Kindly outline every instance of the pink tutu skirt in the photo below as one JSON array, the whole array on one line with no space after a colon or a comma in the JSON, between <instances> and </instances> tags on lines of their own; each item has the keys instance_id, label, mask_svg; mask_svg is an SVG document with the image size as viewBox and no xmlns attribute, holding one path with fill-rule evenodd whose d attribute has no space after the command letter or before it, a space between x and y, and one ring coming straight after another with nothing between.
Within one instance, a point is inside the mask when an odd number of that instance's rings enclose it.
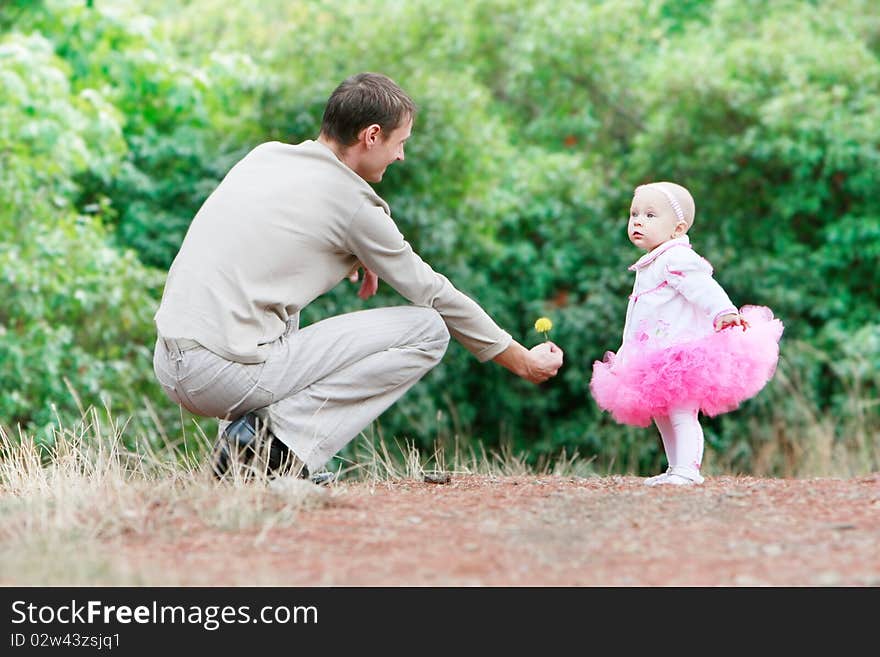
<instances>
[{"instance_id":1,"label":"pink tutu skirt","mask_svg":"<svg viewBox=\"0 0 880 657\"><path fill-rule=\"evenodd\" d=\"M740 312L750 326L745 331L737 325L692 341L654 350L627 347L626 363L615 364L615 353L607 352L604 361L594 361L590 388L593 396L601 408L610 412L618 423L647 427L655 416L668 415L669 409L686 406L698 406L703 413L712 416L733 410L744 400L756 395L773 375L778 359L778 343L783 330L781 321L774 318L771 309L761 306L746 306Z\"/></svg>"}]
</instances>

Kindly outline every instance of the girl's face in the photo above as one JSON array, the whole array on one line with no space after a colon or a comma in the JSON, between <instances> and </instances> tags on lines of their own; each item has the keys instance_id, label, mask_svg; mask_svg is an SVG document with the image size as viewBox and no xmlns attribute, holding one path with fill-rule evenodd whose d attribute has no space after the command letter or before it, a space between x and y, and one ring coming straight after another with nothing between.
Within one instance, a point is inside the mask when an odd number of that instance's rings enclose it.
<instances>
[{"instance_id":1,"label":"girl's face","mask_svg":"<svg viewBox=\"0 0 880 657\"><path fill-rule=\"evenodd\" d=\"M650 251L667 241L685 234L687 227L683 221L679 221L666 197L659 190L648 188L640 188L635 194L632 200L628 225L628 235L631 242L636 246L646 251Z\"/></svg>"}]
</instances>

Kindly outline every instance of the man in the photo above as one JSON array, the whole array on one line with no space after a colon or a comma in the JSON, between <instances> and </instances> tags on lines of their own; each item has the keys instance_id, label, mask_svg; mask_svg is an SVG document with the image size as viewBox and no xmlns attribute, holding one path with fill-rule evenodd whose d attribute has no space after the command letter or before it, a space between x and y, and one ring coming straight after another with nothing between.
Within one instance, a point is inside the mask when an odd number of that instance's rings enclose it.
<instances>
[{"instance_id":1,"label":"man","mask_svg":"<svg viewBox=\"0 0 880 657\"><path fill-rule=\"evenodd\" d=\"M451 335L482 362L492 360L531 382L540 383L555 375L563 362L563 351L548 341L528 351L503 330L475 303L415 254L391 218L389 207L368 183L380 182L388 165L403 160L416 109L411 99L387 76L365 72L343 81L328 100L319 137L294 146L273 141L258 146L236 164L199 210L170 269L156 321L158 333L153 369L167 396L193 413L225 419L214 455L214 473L223 476L238 453L252 450L259 424L269 428L267 466L270 474L291 471L302 476L313 474L441 360ZM356 282L361 268L365 275L358 295L366 300L376 292L380 276L414 305L367 310L333 317L299 329L300 309L347 277Z\"/></svg>"}]
</instances>

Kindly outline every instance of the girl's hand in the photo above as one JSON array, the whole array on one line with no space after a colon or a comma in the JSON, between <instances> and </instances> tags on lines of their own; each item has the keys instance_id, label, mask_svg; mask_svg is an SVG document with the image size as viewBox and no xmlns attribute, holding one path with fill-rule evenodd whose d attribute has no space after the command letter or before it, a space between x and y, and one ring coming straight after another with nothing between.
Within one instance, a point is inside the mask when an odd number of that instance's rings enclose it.
<instances>
[{"instance_id":1,"label":"girl's hand","mask_svg":"<svg viewBox=\"0 0 880 657\"><path fill-rule=\"evenodd\" d=\"M721 316L715 320L715 328L716 332L732 326L741 326L743 330L746 330L749 326L748 322L738 313L730 313Z\"/></svg>"}]
</instances>

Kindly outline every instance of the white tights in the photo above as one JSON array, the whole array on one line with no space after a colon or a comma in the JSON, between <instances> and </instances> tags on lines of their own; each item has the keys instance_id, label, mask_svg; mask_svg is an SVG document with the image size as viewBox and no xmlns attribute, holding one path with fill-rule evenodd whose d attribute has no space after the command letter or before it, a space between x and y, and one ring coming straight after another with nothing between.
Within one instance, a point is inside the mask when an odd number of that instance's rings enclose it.
<instances>
[{"instance_id":1,"label":"white tights","mask_svg":"<svg viewBox=\"0 0 880 657\"><path fill-rule=\"evenodd\" d=\"M671 411L668 416L655 416L654 421L660 432L669 466L694 468L699 471L703 457L704 439L702 428L698 420L698 408L679 408Z\"/></svg>"}]
</instances>

